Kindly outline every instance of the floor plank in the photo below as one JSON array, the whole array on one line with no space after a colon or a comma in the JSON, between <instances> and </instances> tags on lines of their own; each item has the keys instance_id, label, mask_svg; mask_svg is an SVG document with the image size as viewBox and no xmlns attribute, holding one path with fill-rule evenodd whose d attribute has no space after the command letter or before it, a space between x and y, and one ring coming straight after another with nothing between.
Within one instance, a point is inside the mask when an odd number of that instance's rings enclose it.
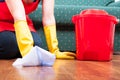
<instances>
[{"instance_id":1,"label":"floor plank","mask_svg":"<svg viewBox=\"0 0 120 80\"><path fill-rule=\"evenodd\" d=\"M71 60L56 60L54 65L52 66L54 67L44 67L40 66L38 67L22 67L16 68L12 66L12 64L14 60L0 60L0 80L120 80L120 55L114 55L112 60L108 62L92 61L87 61Z\"/></svg>"}]
</instances>

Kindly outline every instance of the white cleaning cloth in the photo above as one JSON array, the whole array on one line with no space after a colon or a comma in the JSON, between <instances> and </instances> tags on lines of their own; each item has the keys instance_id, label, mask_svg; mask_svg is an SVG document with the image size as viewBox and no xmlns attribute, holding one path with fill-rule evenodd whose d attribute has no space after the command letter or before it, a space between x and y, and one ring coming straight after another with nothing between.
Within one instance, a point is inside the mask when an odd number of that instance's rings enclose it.
<instances>
[{"instance_id":1,"label":"white cleaning cloth","mask_svg":"<svg viewBox=\"0 0 120 80\"><path fill-rule=\"evenodd\" d=\"M13 66L52 66L54 63L56 58L55 55L37 46L36 46L34 47L33 47L31 51L25 56L22 58L18 58L13 64Z\"/></svg>"}]
</instances>

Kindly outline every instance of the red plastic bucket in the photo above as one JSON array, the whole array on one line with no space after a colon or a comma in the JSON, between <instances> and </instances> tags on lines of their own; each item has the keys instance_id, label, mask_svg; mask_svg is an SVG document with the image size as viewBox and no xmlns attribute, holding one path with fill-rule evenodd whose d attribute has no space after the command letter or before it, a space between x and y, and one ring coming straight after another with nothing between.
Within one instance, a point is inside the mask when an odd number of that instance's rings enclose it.
<instances>
[{"instance_id":1,"label":"red plastic bucket","mask_svg":"<svg viewBox=\"0 0 120 80\"><path fill-rule=\"evenodd\" d=\"M76 42L76 51L77 59L80 60L91 60L108 61L112 59L112 58L114 42L114 40L115 24L118 23L117 18L113 16L108 14L107 12L103 10L93 9L86 9L88 10L84 10L79 14L75 15L72 17L72 21L75 25Z\"/></svg>"}]
</instances>

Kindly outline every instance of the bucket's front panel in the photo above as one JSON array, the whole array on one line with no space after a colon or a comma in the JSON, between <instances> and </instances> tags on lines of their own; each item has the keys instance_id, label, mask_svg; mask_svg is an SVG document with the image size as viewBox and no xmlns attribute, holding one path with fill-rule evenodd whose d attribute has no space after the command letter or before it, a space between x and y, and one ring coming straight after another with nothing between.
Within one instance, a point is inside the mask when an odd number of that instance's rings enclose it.
<instances>
[{"instance_id":1,"label":"bucket's front panel","mask_svg":"<svg viewBox=\"0 0 120 80\"><path fill-rule=\"evenodd\" d=\"M114 26L113 22L112 22L108 19L101 17L83 17L79 22L79 26L77 26L78 30L77 31L76 38L78 35L77 44L76 42L77 46L77 54L78 58L90 60L109 60L112 52L113 52L113 48L114 32Z\"/></svg>"}]
</instances>

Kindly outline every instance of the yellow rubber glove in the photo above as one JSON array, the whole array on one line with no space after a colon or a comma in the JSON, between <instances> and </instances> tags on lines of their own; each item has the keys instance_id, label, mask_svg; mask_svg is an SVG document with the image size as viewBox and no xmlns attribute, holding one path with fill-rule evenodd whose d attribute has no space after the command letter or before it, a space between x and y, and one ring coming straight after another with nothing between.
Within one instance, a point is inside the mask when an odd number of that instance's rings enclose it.
<instances>
[{"instance_id":1,"label":"yellow rubber glove","mask_svg":"<svg viewBox=\"0 0 120 80\"><path fill-rule=\"evenodd\" d=\"M55 52L57 60L58 59L75 59L76 55L75 53L69 52L63 52L57 51L59 52Z\"/></svg>"},{"instance_id":2,"label":"yellow rubber glove","mask_svg":"<svg viewBox=\"0 0 120 80\"><path fill-rule=\"evenodd\" d=\"M15 31L18 45L20 52L23 58L33 47L33 39L30 31L26 21L22 20L18 20L20 21L16 21L14 24Z\"/></svg>"},{"instance_id":3,"label":"yellow rubber glove","mask_svg":"<svg viewBox=\"0 0 120 80\"><path fill-rule=\"evenodd\" d=\"M75 59L76 56L75 53L69 52L60 52L58 46L58 42L56 34L56 26L54 25L47 25L49 26L44 26L44 31L45 35L48 48L51 53L55 54L57 59Z\"/></svg>"}]
</instances>

